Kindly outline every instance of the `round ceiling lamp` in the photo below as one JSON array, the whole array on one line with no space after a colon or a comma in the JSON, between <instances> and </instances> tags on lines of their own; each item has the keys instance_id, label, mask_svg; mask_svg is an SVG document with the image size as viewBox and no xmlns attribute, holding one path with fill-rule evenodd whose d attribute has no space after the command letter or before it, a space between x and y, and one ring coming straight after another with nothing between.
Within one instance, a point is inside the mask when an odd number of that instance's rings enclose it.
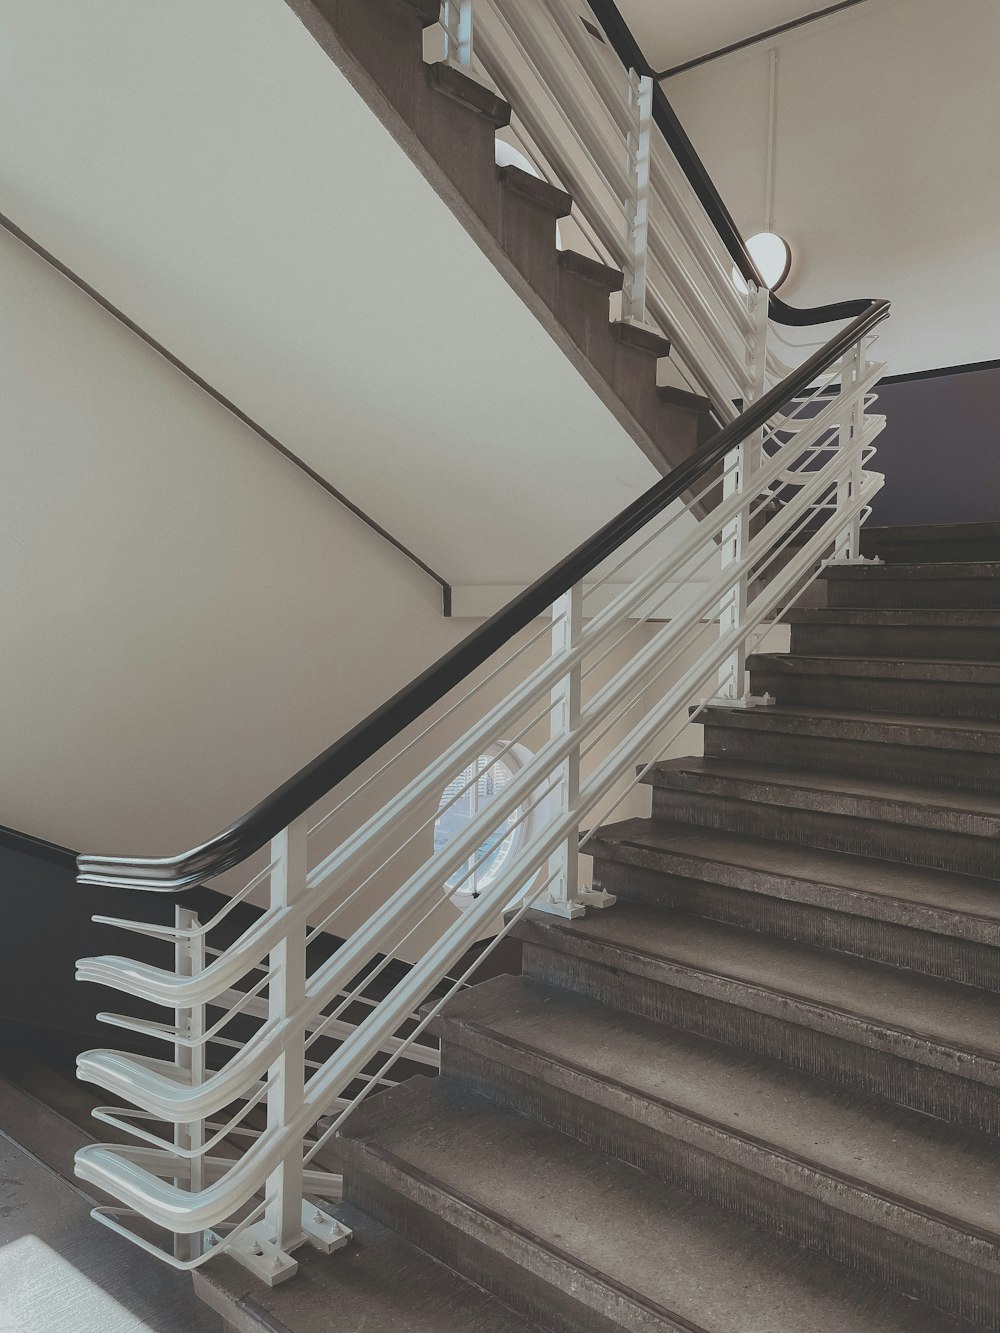
<instances>
[{"instance_id":1,"label":"round ceiling lamp","mask_svg":"<svg viewBox=\"0 0 1000 1333\"><path fill-rule=\"evenodd\" d=\"M762 231L749 238L745 244L768 290L773 291L777 290L787 278L791 264L791 252L787 242L777 233L770 231ZM742 295L748 291L747 281L734 265L732 276L734 286Z\"/></svg>"}]
</instances>

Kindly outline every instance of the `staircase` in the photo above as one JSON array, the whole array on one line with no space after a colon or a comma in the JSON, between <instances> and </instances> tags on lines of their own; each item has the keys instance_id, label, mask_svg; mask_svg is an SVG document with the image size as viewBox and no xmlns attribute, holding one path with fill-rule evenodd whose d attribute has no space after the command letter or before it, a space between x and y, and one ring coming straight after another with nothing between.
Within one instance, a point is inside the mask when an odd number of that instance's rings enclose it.
<instances>
[{"instance_id":1,"label":"staircase","mask_svg":"<svg viewBox=\"0 0 1000 1333\"><path fill-rule=\"evenodd\" d=\"M452 1001L434 1025L442 1043L442 1077L413 1080L362 1105L341 1131L346 1199L549 1331L663 1333L957 1333L961 1329L1000 1329L1000 1018L1000 909L996 841L1000 828L1000 668L993 663L1000 635L1000 529L966 537L957 529L879 545L914 562L829 569L827 608L791 611L791 653L751 659L753 690L778 696L776 708L705 712L705 758L666 761L651 772L653 817L603 827L594 846L595 884L619 898L615 908L571 921L534 913L521 926L523 976L494 978Z\"/></svg>"}]
</instances>

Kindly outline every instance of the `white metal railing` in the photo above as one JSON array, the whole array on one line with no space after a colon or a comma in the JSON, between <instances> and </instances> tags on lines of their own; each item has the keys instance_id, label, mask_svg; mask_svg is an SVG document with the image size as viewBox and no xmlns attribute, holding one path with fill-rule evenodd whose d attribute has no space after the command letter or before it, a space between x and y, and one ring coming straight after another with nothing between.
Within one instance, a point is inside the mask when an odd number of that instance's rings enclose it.
<instances>
[{"instance_id":1,"label":"white metal railing","mask_svg":"<svg viewBox=\"0 0 1000 1333\"><path fill-rule=\"evenodd\" d=\"M364 725L356 762L337 768L350 736L269 800L267 833L245 847L233 829L178 859L80 858L81 882L175 891L243 864L247 881L205 921L178 905L172 926L101 917L164 951L158 963L110 956L81 960L77 975L159 1009L163 1018L102 1013L104 1023L165 1047L163 1058L98 1049L79 1057L79 1075L127 1105L102 1107L96 1116L131 1141L86 1147L77 1156L77 1173L120 1202L94 1216L175 1266L189 1270L227 1251L269 1283L295 1272L294 1250L305 1241L329 1251L346 1243L350 1233L316 1202L340 1198L335 1132L355 1106L411 1067L437 1068L438 1052L424 1034L437 1011L529 909L573 917L615 901L580 884L581 826L598 827L636 795L637 785L687 726L692 705L767 706L747 695L747 650L828 560L859 560L859 527L883 479L868 466L883 419L868 412L882 367L870 361L870 330L886 310L860 318L795 372L801 350L770 327L767 292L733 287L730 260L658 136L649 134L649 76L622 68L582 25L575 4L475 0L455 0L444 7L447 58L467 69L481 63L515 107L517 132L537 163L571 189L597 250L627 271L625 316L651 319L674 340L690 382L710 392L726 429L586 545L540 582L553 596L522 595L509 633L478 630L470 666L394 727L377 714ZM481 754L509 764L511 775L444 846L435 846L435 823L477 781ZM496 873L482 874L501 832L507 849ZM234 911L265 902L234 940Z\"/></svg>"},{"instance_id":2,"label":"white metal railing","mask_svg":"<svg viewBox=\"0 0 1000 1333\"><path fill-rule=\"evenodd\" d=\"M521 149L544 175L573 196L573 218L599 258L625 273L621 318L651 325L672 340L671 362L689 387L708 396L723 423L735 417L734 400L746 400L753 387L744 358L745 341L755 333L752 317L732 280L733 260L707 221L700 202L661 135L652 129L652 81L646 74L624 69L615 54L581 22L581 7L572 0L549 0L543 5L510 0L468 0L475 13L475 47L466 43L462 65L470 73L490 80L513 107L511 130Z\"/></svg>"},{"instance_id":3,"label":"white metal railing","mask_svg":"<svg viewBox=\"0 0 1000 1333\"><path fill-rule=\"evenodd\" d=\"M599 570L597 579L571 588L536 627L417 737L366 778L295 819L271 841L268 863L211 920L201 923L180 907L173 927L115 921L173 945L172 967L113 957L82 960L78 975L168 1010L167 1022L102 1014L107 1023L164 1041L171 1058L161 1060L107 1050L80 1057L79 1075L131 1104L133 1111L104 1107L98 1118L135 1137L134 1146L89 1146L78 1155L78 1173L122 1202L124 1209L97 1210L102 1220L152 1248L124 1219L130 1211L173 1236L168 1262L191 1268L225 1248L272 1282L294 1270L293 1250L304 1238L329 1250L347 1238L343 1228L305 1199L339 1198L340 1177L313 1164L353 1106L386 1082L401 1059L434 1066L437 1053L420 1038L429 1019L414 1016L429 995L443 1002L441 982L514 901L514 920L530 908L572 916L613 901L578 887L579 827L597 827L633 792L637 763L649 767L687 723L689 707L708 697L747 707L743 666L747 644L828 557L856 559L859 523L882 479L866 467L882 420L865 409L882 368L867 361L863 340L727 459L723 500L695 524L686 505L668 510ZM501 758L522 743L534 753L451 841L436 851L430 840L442 790L460 800L456 778L486 750ZM460 867L473 874L499 829L521 831L499 872L461 912ZM265 889L268 905L235 942L219 949L211 941L236 904ZM327 931L345 938L328 958L311 964L307 951ZM490 706L482 706L506 671L515 683ZM448 721L463 709L474 719L452 739ZM400 978L392 975L396 955L417 958ZM604 602L605 583L622 589ZM387 796L368 814L374 791Z\"/></svg>"}]
</instances>

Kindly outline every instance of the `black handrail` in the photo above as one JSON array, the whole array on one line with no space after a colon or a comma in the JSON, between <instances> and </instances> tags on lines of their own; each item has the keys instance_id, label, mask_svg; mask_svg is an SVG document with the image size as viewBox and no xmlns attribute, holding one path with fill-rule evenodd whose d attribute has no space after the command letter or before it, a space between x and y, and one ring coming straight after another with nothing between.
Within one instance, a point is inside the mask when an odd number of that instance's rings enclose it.
<instances>
[{"instance_id":1,"label":"black handrail","mask_svg":"<svg viewBox=\"0 0 1000 1333\"><path fill-rule=\"evenodd\" d=\"M82 883L109 883L169 891L191 887L242 862L332 790L463 681L516 635L677 499L681 498L738 444L750 436L889 314L889 301L877 300L867 303L866 310L811 357L581 545L412 682L220 834L189 852L166 858L104 858L85 856L78 858L79 878Z\"/></svg>"},{"instance_id":2,"label":"black handrail","mask_svg":"<svg viewBox=\"0 0 1000 1333\"><path fill-rule=\"evenodd\" d=\"M765 285L735 222L658 81L660 74L652 69L614 0L589 0L590 7L601 26L608 42L626 68L653 79L652 115L654 121L665 139L743 278L762 289ZM857 318L869 308L870 301L864 298L804 309L793 308L772 292L769 299L769 315L779 323L800 327Z\"/></svg>"}]
</instances>

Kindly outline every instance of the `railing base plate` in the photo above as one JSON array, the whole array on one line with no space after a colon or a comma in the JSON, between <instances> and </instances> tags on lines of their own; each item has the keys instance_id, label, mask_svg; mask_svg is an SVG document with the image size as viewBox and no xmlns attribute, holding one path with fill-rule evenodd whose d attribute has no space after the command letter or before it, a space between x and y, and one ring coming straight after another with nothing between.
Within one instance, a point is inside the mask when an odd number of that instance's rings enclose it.
<instances>
[{"instance_id":1,"label":"railing base plate","mask_svg":"<svg viewBox=\"0 0 1000 1333\"><path fill-rule=\"evenodd\" d=\"M699 707L722 708L745 710L760 707L773 706L776 702L775 697L766 693L761 696L747 694L739 698L734 698L727 696L718 696L702 699Z\"/></svg>"}]
</instances>

